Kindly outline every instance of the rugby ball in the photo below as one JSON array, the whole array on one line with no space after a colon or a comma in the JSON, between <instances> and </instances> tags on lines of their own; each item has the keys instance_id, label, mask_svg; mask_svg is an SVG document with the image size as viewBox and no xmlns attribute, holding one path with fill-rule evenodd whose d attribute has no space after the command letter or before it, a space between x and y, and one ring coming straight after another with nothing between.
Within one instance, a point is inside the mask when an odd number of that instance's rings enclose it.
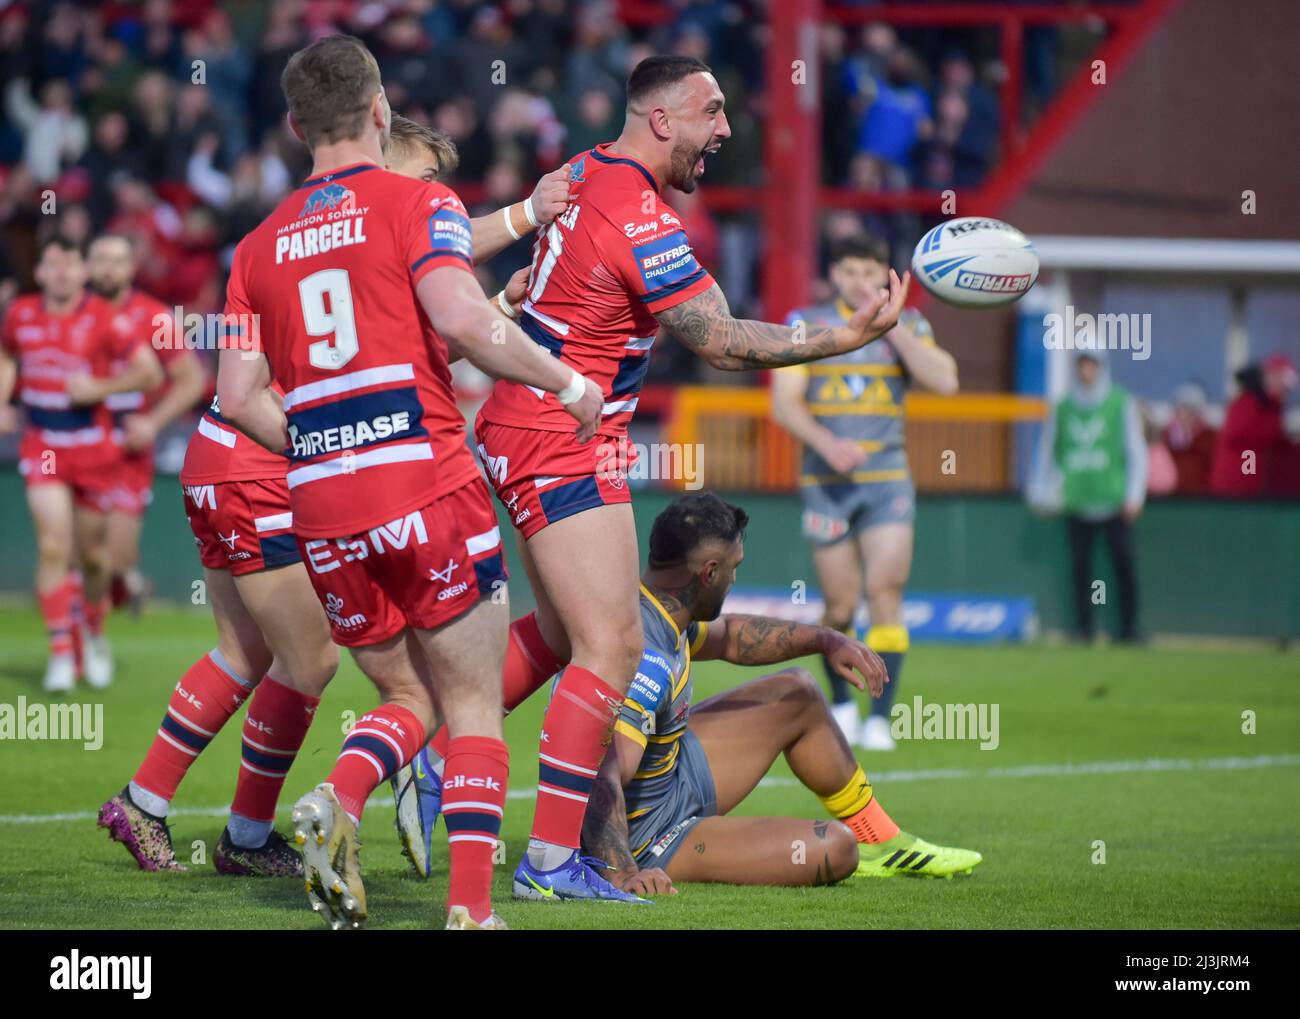
<instances>
[{"instance_id":1,"label":"rugby ball","mask_svg":"<svg viewBox=\"0 0 1300 1019\"><path fill-rule=\"evenodd\" d=\"M912 256L912 272L928 291L946 303L960 307L990 307L1004 305L1019 299L1035 284L1039 270L1039 260L1030 240L1017 229L1004 222L983 217L963 217L945 221L927 232L919 241Z\"/></svg>"}]
</instances>

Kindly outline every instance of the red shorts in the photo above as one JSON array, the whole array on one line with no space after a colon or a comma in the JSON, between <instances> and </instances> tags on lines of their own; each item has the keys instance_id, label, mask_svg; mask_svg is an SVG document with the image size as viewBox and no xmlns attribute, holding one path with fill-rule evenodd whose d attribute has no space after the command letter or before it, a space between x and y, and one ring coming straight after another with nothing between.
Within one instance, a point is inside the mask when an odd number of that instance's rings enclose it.
<instances>
[{"instance_id":1,"label":"red shorts","mask_svg":"<svg viewBox=\"0 0 1300 1019\"><path fill-rule=\"evenodd\" d=\"M362 533L330 539L298 539L311 581L330 621L334 642L347 647L373 645L394 637L408 627L431 629L456 619L504 584L507 574L498 524L487 488L479 478L424 507Z\"/></svg>"},{"instance_id":2,"label":"red shorts","mask_svg":"<svg viewBox=\"0 0 1300 1019\"><path fill-rule=\"evenodd\" d=\"M112 511L135 516L143 516L153 499L154 461L151 452L143 455L128 453L123 456L117 469L111 494Z\"/></svg>"},{"instance_id":3,"label":"red shorts","mask_svg":"<svg viewBox=\"0 0 1300 1019\"><path fill-rule=\"evenodd\" d=\"M198 546L202 565L211 569L227 570L235 577L300 562L300 554L293 532L287 485L283 478L182 486L186 515Z\"/></svg>"},{"instance_id":4,"label":"red shorts","mask_svg":"<svg viewBox=\"0 0 1300 1019\"><path fill-rule=\"evenodd\" d=\"M28 429L21 438L19 449L19 471L28 487L57 483L67 485L72 491L75 505L96 512L108 512L113 506L112 492L121 463L121 449L102 443L64 446L48 440L36 429Z\"/></svg>"},{"instance_id":5,"label":"red shorts","mask_svg":"<svg viewBox=\"0 0 1300 1019\"><path fill-rule=\"evenodd\" d=\"M560 519L603 505L631 503L631 495L627 482L627 467L636 460L626 439L600 435L583 445L570 433L517 427L485 421L480 415L475 428L481 461L498 497L510 515L513 524L525 539Z\"/></svg>"}]
</instances>

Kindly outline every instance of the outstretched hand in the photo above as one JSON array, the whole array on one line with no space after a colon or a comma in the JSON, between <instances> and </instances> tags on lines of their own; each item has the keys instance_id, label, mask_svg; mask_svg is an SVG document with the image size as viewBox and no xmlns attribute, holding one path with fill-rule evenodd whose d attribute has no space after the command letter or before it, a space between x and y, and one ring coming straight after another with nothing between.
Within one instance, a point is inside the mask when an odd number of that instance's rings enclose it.
<instances>
[{"instance_id":1,"label":"outstretched hand","mask_svg":"<svg viewBox=\"0 0 1300 1019\"><path fill-rule=\"evenodd\" d=\"M879 291L869 300L854 312L844 328L855 338L848 350L857 349L887 333L896 325L905 304L911 281L911 272L905 272L901 280L894 269L890 269L890 289Z\"/></svg>"}]
</instances>

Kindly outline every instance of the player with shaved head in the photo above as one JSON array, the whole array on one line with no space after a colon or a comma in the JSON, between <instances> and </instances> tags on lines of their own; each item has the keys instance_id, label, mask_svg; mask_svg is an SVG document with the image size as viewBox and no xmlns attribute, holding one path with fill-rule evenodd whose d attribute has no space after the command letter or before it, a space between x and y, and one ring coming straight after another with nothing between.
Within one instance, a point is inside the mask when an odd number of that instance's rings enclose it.
<instances>
[{"instance_id":1,"label":"player with shaved head","mask_svg":"<svg viewBox=\"0 0 1300 1019\"><path fill-rule=\"evenodd\" d=\"M723 93L707 65L682 56L653 56L639 63L628 79L626 121L618 139L578 154L569 161L569 205L537 242L521 316L522 328L536 343L601 386L604 403L597 443L576 443L565 413L553 396L514 382L499 381L477 419L476 438L492 484L523 540L521 553L539 608L511 629L518 650L503 676L507 695L538 686L565 664L541 733L538 796L532 839L513 879L516 896L545 900L597 898L638 901L594 871L578 852L584 812L617 712L642 654L643 634L636 593L637 543L624 457L620 457L656 336L661 326L715 367L726 370L760 369L810 361L859 348L895 326L908 285L891 273L890 290L876 290L847 323L798 332L790 327L733 318L722 291L696 259L681 221L662 196L666 186L690 193L705 171L707 158L730 136Z\"/></svg>"}]
</instances>

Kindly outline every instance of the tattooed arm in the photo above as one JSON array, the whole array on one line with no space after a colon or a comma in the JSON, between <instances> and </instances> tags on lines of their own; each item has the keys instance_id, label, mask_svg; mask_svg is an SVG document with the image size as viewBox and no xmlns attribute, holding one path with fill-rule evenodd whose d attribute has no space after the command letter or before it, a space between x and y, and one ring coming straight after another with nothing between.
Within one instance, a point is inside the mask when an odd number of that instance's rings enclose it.
<instances>
[{"instance_id":1,"label":"tattooed arm","mask_svg":"<svg viewBox=\"0 0 1300 1019\"><path fill-rule=\"evenodd\" d=\"M674 307L656 314L656 319L684 345L698 354L715 368L732 371L772 368L812 361L857 349L894 328L903 307L910 281L908 273L902 280L891 270L889 292L881 291L856 312L846 325L835 327L802 323L790 326L734 318L721 288L717 285Z\"/></svg>"},{"instance_id":2,"label":"tattooed arm","mask_svg":"<svg viewBox=\"0 0 1300 1019\"><path fill-rule=\"evenodd\" d=\"M839 674L859 689L869 688L873 697L878 697L888 679L884 665L878 656L863 644L833 629L766 617L743 615L724 615L710 625L701 645L692 655L693 660L719 659L738 665L764 665L787 662L813 654L823 654Z\"/></svg>"},{"instance_id":3,"label":"tattooed arm","mask_svg":"<svg viewBox=\"0 0 1300 1019\"><path fill-rule=\"evenodd\" d=\"M586 853L604 861L610 867L604 876L622 890L640 895L653 894L675 894L671 880L663 870L656 868L642 870L636 865L629 843L624 788L634 775L641 760L644 748L622 733L616 732L592 787L582 829L582 845Z\"/></svg>"}]
</instances>

